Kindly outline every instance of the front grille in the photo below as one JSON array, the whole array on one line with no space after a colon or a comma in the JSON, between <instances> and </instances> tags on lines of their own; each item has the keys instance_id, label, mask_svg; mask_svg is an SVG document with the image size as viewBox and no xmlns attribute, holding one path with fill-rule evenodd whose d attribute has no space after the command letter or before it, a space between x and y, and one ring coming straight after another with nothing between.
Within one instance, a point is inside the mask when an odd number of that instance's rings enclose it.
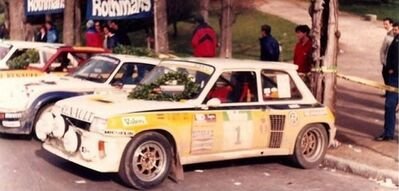
<instances>
[{"instance_id":1,"label":"front grille","mask_svg":"<svg viewBox=\"0 0 399 191\"><path fill-rule=\"evenodd\" d=\"M89 131L89 130L91 123L87 122L77 119L73 118L63 115L62 115L66 122L66 124L71 125L78 128L88 131Z\"/></svg>"},{"instance_id":2,"label":"front grille","mask_svg":"<svg viewBox=\"0 0 399 191\"><path fill-rule=\"evenodd\" d=\"M271 129L270 140L269 144L269 148L280 148L283 136L284 129L285 123L285 115L270 115Z\"/></svg>"}]
</instances>

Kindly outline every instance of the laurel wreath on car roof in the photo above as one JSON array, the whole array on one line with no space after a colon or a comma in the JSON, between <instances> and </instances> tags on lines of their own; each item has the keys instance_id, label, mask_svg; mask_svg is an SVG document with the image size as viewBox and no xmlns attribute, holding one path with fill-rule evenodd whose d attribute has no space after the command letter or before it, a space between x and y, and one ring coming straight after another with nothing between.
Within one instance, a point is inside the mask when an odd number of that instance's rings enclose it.
<instances>
[{"instance_id":1,"label":"laurel wreath on car roof","mask_svg":"<svg viewBox=\"0 0 399 191\"><path fill-rule=\"evenodd\" d=\"M179 101L187 99L191 99L197 95L198 95L200 89L198 84L194 83L191 77L184 73L178 72L170 72L165 74L154 82L150 84L141 84L134 88L132 92L128 96L129 99L142 99L147 100L168 101ZM183 92L179 93L162 92L160 88L163 85L168 85L172 82L176 82L173 84L181 85L185 86Z\"/></svg>"}]
</instances>

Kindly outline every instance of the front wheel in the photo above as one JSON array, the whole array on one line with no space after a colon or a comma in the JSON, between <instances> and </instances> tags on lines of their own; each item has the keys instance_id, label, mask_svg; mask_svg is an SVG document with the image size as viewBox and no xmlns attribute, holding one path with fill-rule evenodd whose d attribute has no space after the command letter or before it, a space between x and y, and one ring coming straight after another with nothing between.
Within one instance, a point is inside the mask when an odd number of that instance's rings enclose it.
<instances>
[{"instance_id":1,"label":"front wheel","mask_svg":"<svg viewBox=\"0 0 399 191\"><path fill-rule=\"evenodd\" d=\"M156 132L148 132L137 135L129 142L123 154L120 165L119 171L119 175L124 183L131 187L139 189L148 189L156 186L163 182L163 181L168 175L170 169L172 152L172 147L169 141L162 135Z\"/></svg>"},{"instance_id":2,"label":"front wheel","mask_svg":"<svg viewBox=\"0 0 399 191\"><path fill-rule=\"evenodd\" d=\"M292 157L293 160L299 167L307 169L309 168L313 168L319 165L323 160L327 150L328 146L328 141L326 129L321 125L317 124L313 124L307 126L300 131L296 140L295 146L294 153Z\"/></svg>"},{"instance_id":3,"label":"front wheel","mask_svg":"<svg viewBox=\"0 0 399 191\"><path fill-rule=\"evenodd\" d=\"M49 104L40 109L36 117L33 126L31 135L32 134L37 139L43 141L46 139L48 133L49 134L51 132L52 126L52 116L51 111L54 106L54 104L52 103L50 104Z\"/></svg>"}]
</instances>

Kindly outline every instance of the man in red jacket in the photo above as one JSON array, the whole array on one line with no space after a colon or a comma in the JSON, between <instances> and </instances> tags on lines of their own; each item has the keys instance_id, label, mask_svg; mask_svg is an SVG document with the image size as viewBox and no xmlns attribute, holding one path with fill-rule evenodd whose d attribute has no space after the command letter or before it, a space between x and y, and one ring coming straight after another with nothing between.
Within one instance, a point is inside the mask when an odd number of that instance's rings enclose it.
<instances>
[{"instance_id":1,"label":"man in red jacket","mask_svg":"<svg viewBox=\"0 0 399 191\"><path fill-rule=\"evenodd\" d=\"M207 24L204 20L203 17L200 16L196 18L198 25L195 29L193 33L192 40L192 45L194 52L194 56L199 57L214 57L216 56L216 52L217 40L216 34L212 27Z\"/></svg>"},{"instance_id":2,"label":"man in red jacket","mask_svg":"<svg viewBox=\"0 0 399 191\"><path fill-rule=\"evenodd\" d=\"M86 40L86 46L95 47L103 48L103 40L101 34L97 32L95 28L94 27L94 22L93 20L89 20L86 25L87 29L85 34Z\"/></svg>"}]
</instances>

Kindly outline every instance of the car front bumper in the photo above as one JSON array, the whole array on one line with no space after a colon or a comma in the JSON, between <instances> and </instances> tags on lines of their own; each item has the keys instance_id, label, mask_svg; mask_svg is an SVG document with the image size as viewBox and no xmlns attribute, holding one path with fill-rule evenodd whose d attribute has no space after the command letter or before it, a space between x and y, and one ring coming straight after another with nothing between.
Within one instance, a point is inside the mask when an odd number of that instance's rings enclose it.
<instances>
[{"instance_id":1,"label":"car front bumper","mask_svg":"<svg viewBox=\"0 0 399 191\"><path fill-rule=\"evenodd\" d=\"M120 161L124 150L131 138L129 137L120 137L104 136L100 134L86 131L75 127L70 126L68 131L73 131L73 133L76 133L76 137L78 141L77 145L73 152L67 151L65 144L65 142L71 142L70 140L66 140L65 135L61 138L49 137L43 144L43 148L48 151L66 160L70 161L87 168L100 172L119 172Z\"/></svg>"},{"instance_id":2,"label":"car front bumper","mask_svg":"<svg viewBox=\"0 0 399 191\"><path fill-rule=\"evenodd\" d=\"M31 132L31 125L32 121L26 118L30 118L23 112L9 111L1 111L0 109L0 133L13 134L30 134Z\"/></svg>"}]
</instances>

